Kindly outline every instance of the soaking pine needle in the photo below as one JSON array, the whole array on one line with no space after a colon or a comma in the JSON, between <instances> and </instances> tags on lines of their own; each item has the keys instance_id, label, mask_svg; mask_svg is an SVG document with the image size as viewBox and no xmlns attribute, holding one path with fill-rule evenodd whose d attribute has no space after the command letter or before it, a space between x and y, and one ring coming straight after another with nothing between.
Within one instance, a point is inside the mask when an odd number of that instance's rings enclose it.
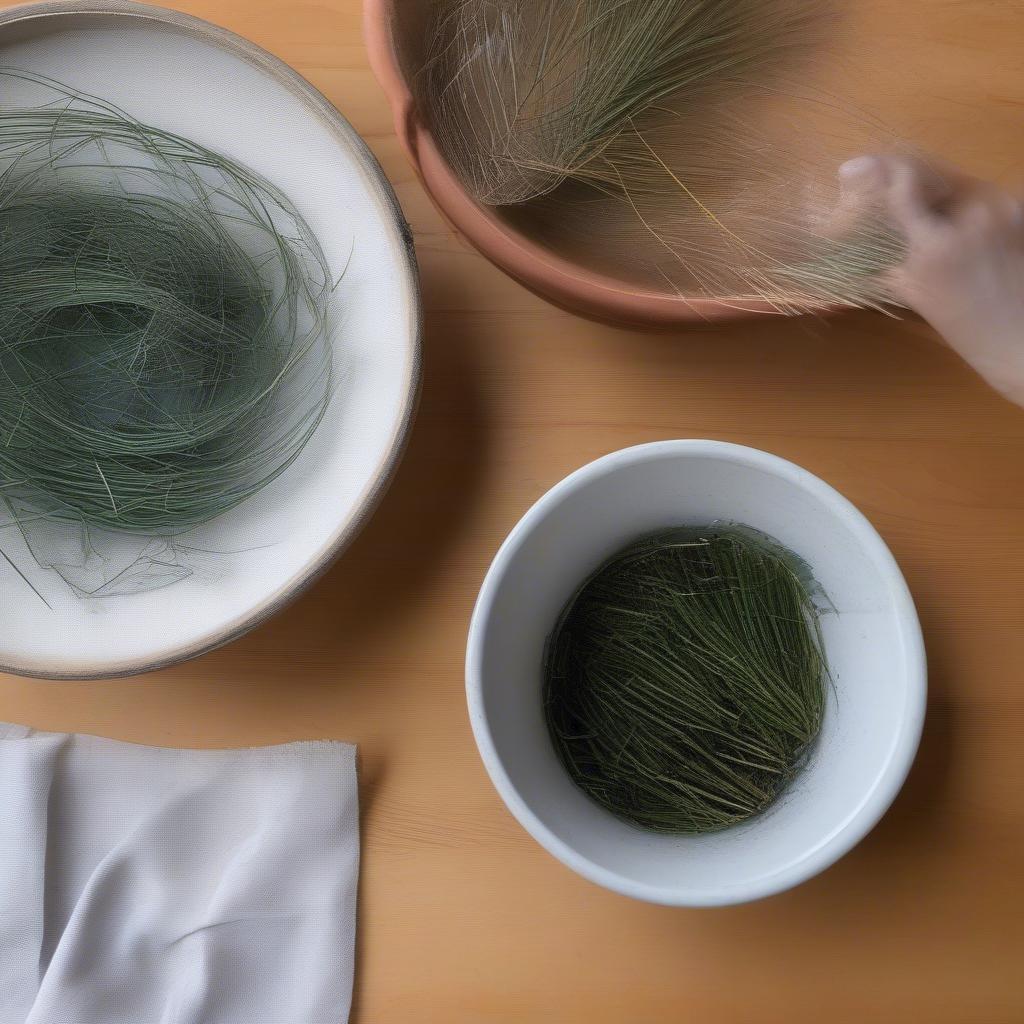
<instances>
[{"instance_id":1,"label":"soaking pine needle","mask_svg":"<svg viewBox=\"0 0 1024 1024\"><path fill-rule=\"evenodd\" d=\"M331 394L330 269L313 231L285 195L255 171L181 136L137 121L113 105L26 72L4 67L0 80L33 88L41 100L31 106L0 106L0 494L23 528L43 519L157 538L179 534L228 512L277 478L301 452L324 415Z\"/></svg>"},{"instance_id":2,"label":"soaking pine needle","mask_svg":"<svg viewBox=\"0 0 1024 1024\"><path fill-rule=\"evenodd\" d=\"M623 131L677 97L695 98L751 73L767 75L792 51L804 49L822 21L822 0L435 0L426 59L418 81L442 149L479 200L496 206L527 201L554 190L565 178L590 175L623 140L628 144L621 158L637 152Z\"/></svg>"},{"instance_id":3,"label":"soaking pine needle","mask_svg":"<svg viewBox=\"0 0 1024 1024\"><path fill-rule=\"evenodd\" d=\"M804 566L775 543L745 530L718 528L700 531L687 528L646 536L612 558L586 581L564 610L548 642L545 658L544 706L549 729L558 754L573 781L595 801L620 818L647 829L672 834L697 834L723 829L758 814L772 804L800 770L821 727L825 704L827 672L812 585Z\"/></svg>"},{"instance_id":4,"label":"soaking pine needle","mask_svg":"<svg viewBox=\"0 0 1024 1024\"><path fill-rule=\"evenodd\" d=\"M759 300L786 314L835 305L881 306L891 299L884 272L901 261L904 243L879 209L864 209L855 230L836 233L827 222L839 197L831 187L839 161L860 149L892 144L890 134L836 97L808 86L841 19L832 0L418 0L427 9L425 43L407 41L402 56L422 115L454 173L477 202L495 207L512 226L582 267L663 293L736 301Z\"/></svg>"}]
</instances>

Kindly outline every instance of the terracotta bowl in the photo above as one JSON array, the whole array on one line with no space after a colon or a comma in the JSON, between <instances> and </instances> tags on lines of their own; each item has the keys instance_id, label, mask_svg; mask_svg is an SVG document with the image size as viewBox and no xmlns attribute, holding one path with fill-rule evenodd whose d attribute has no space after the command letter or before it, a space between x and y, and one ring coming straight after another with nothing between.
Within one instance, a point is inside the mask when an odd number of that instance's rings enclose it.
<instances>
[{"instance_id":1,"label":"terracotta bowl","mask_svg":"<svg viewBox=\"0 0 1024 1024\"><path fill-rule=\"evenodd\" d=\"M769 303L748 298L709 299L648 291L583 268L564 259L520 233L471 198L454 175L417 112L414 98L404 75L399 54L402 43L416 37L420 27L411 0L364 0L364 30L371 66L391 105L397 136L434 203L451 224L489 260L536 293L565 308L603 320L659 327L667 327L713 321L733 320L778 312Z\"/></svg>"}]
</instances>

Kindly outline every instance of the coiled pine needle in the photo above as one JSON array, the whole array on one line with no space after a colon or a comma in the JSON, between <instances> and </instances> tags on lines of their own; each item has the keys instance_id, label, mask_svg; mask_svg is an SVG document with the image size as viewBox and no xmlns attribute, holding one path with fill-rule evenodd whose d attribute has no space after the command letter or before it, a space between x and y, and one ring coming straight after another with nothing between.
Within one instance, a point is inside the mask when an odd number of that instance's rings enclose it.
<instances>
[{"instance_id":1,"label":"coiled pine needle","mask_svg":"<svg viewBox=\"0 0 1024 1024\"><path fill-rule=\"evenodd\" d=\"M32 87L41 101L28 107L0 106L0 491L22 526L36 519L70 521L109 530L156 536L177 534L218 517L264 488L294 461L325 414L331 391L330 270L315 235L286 195L259 174L197 143L132 118L111 104L23 71L4 67L0 79Z\"/></svg>"}]
</instances>

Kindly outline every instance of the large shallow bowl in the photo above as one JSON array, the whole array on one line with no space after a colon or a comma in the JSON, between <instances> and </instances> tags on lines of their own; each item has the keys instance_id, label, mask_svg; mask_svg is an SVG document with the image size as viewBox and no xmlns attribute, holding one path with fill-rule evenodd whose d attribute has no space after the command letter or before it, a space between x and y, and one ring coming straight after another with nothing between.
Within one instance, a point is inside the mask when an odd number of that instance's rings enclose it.
<instances>
[{"instance_id":1,"label":"large shallow bowl","mask_svg":"<svg viewBox=\"0 0 1024 1024\"><path fill-rule=\"evenodd\" d=\"M0 665L7 671L50 677L94 677L136 673L187 658L228 641L272 614L309 584L349 542L374 507L403 450L418 391L420 314L417 279L407 226L380 168L348 122L308 83L276 58L237 36L184 14L115 0L58 0L0 10L0 64L38 73L117 104L136 117L187 136L256 169L286 191L317 234L339 278L335 340L336 392L326 417L299 459L274 483L230 513L177 541L205 552L202 571L182 582L146 593L101 599L78 598L52 571L41 570L11 528L0 533L1 548L45 596L48 609L6 563L0 564L4 608L0 621ZM6 85L2 103L32 102Z\"/></svg>"},{"instance_id":2,"label":"large shallow bowl","mask_svg":"<svg viewBox=\"0 0 1024 1024\"><path fill-rule=\"evenodd\" d=\"M535 292L565 308L602 320L657 327L667 327L736 319L778 312L770 303L747 297L712 299L645 290L578 266L531 240L472 199L451 170L418 111L403 68L402 52L415 47L423 32L423 12L427 5L418 0L364 0L364 32L371 65L391 107L397 137L434 203L453 226L490 261Z\"/></svg>"},{"instance_id":3,"label":"large shallow bowl","mask_svg":"<svg viewBox=\"0 0 1024 1024\"><path fill-rule=\"evenodd\" d=\"M497 553L480 593L469 632L466 671L470 720L486 767L502 798L524 827L556 857L588 879L625 895L668 905L709 906L749 901L785 890L823 870L852 848L880 819L900 789L918 748L926 701L926 666L920 626L910 593L890 552L865 517L834 489L796 465L760 451L714 441L686 440L662 442L619 451L584 467L555 486L528 511ZM808 563L836 609L823 617L823 633L833 681L822 732L806 767L774 806L745 824L702 837L671 837L645 832L619 821L584 795L568 778L550 742L542 712L541 673L543 646L560 610L583 579L601 562L635 537L666 526L707 524L720 520L744 523L776 538Z\"/></svg>"}]
</instances>

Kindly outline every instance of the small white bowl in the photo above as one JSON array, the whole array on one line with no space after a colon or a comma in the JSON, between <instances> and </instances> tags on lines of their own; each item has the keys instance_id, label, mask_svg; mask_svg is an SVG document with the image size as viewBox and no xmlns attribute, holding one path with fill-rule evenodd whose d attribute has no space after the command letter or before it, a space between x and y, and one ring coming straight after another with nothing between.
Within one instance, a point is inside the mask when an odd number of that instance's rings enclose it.
<instances>
[{"instance_id":1,"label":"small white bowl","mask_svg":"<svg viewBox=\"0 0 1024 1024\"><path fill-rule=\"evenodd\" d=\"M920 626L910 592L888 548L864 516L834 489L798 466L761 451L715 441L679 439L621 450L587 465L556 485L527 512L498 551L480 592L469 631L466 671L469 708L475 737L491 779L517 820L551 853L589 880L628 896L666 905L709 906L746 902L783 891L824 870L851 849L881 819L905 780L919 743L926 703L926 662ZM543 645L561 608L590 571L633 538L666 526L740 522L774 537L808 563L836 609L822 617L823 634L833 682L822 731L806 767L778 802L757 818L722 832L700 837L669 837L642 831L620 821L591 801L570 781L549 740L540 700Z\"/></svg>"}]
</instances>

